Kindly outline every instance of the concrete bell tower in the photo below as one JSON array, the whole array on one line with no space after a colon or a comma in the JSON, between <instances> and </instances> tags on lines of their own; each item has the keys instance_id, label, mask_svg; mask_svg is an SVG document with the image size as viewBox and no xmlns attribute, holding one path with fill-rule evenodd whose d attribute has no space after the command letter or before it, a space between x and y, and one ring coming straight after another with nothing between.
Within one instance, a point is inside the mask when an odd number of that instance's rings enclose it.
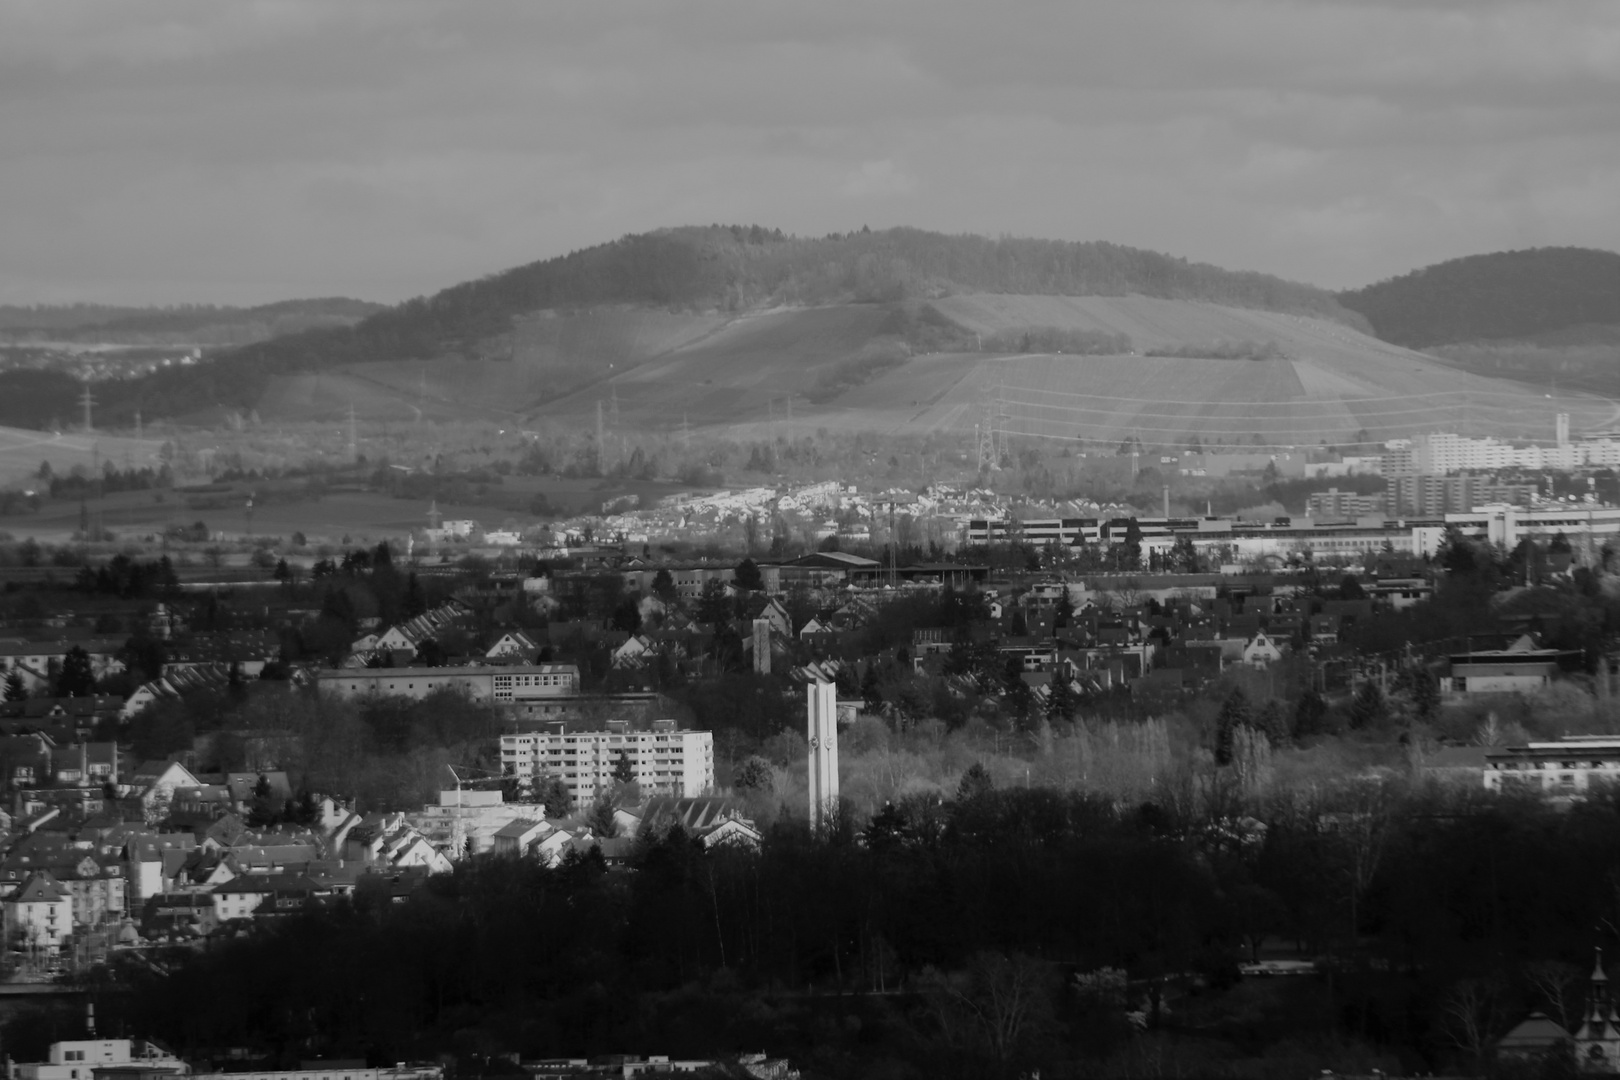
<instances>
[{"instance_id":1,"label":"concrete bell tower","mask_svg":"<svg viewBox=\"0 0 1620 1080\"><path fill-rule=\"evenodd\" d=\"M808 799L809 819L812 829L819 830L826 824L838 803L839 787L837 734L837 689L835 683L811 682L807 685L808 743Z\"/></svg>"}]
</instances>

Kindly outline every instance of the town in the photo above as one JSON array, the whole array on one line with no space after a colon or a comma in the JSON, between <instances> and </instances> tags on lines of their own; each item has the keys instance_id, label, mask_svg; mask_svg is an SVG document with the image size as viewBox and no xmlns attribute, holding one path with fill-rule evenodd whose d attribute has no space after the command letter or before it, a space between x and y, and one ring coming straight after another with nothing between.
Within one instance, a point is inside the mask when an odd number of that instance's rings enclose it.
<instances>
[{"instance_id":1,"label":"town","mask_svg":"<svg viewBox=\"0 0 1620 1080\"><path fill-rule=\"evenodd\" d=\"M437 1064L365 1071L378 1052L323 1024L294 1058L196 1008L172 1012L172 972L211 986L225 957L319 939L324 921L374 913L352 948L381 949L415 919L443 920L445 900L493 915L507 889L531 889L538 912L586 902L631 965L618 976L635 994L741 971L778 995L786 1022L735 1028L736 1040L792 1033L776 1051L805 1056L818 994L860 995L859 1023L927 1029L886 1009L972 1009L1003 983L1064 995L1079 1012L980 1042L963 1014L949 1024L989 1061L1020 1061L1069 1023L1095 1032L1091 1054L1135 1053L1132 1030L1170 1041L1216 1037L1237 994L1264 1011L1298 977L1340 979L1333 1008L1373 1010L1393 979L1438 1004L1383 1041L1425 1061L1611 1051L1599 1021L1564 1014L1579 982L1485 982L1450 959L1393 954L1417 916L1396 885L1427 842L1509 813L1557 832L1593 827L1620 772L1619 508L1606 501L1616 443L1608 435L1572 442L1562 418L1554 446L1516 448L1442 434L1392 442L1377 456L1207 450L1157 457L1167 477L1268 469L1310 487L1303 516L1173 515L1168 478L1154 514L1130 503L1009 497L987 468L973 484L863 490L841 481L676 494L655 505L495 529L424 506L419 525L373 543L181 529L146 542L8 542L0 551L5 986L94 1004L131 1034L177 1046L178 1057L134 1041L30 1043L51 1065L17 1065L17 1076L72 1080L70 1062L95 1059L104 1075L206 1075L226 1061L271 1079L425 1076L474 1062L421 1031L390 1036L388 1058ZM724 1067L787 1076L785 1059L714 1057L712 1045L683 1042L674 1017L639 1057L624 1057L619 1027L585 1041L531 1032L487 1036L527 1075L621 1075ZM1136 897L1189 873L1181 902L1207 906L1121 934L1062 931L991 879L1032 872L1078 904L1107 904L1095 881L1072 880L1086 863L1135 880ZM890 874L945 861L960 911L905 918L925 900ZM756 935L808 904L826 938L785 949ZM941 949L918 933L980 909L986 928ZM1164 865L1128 867L1115 856L1154 836L1167 845ZM764 875L771 898L745 900L750 875ZM1305 881L1302 860L1347 867ZM667 941L630 947L664 923ZM543 948L514 926L513 948ZM1170 924L1192 937L1149 941ZM994 865L979 848L1009 844Z\"/></svg>"}]
</instances>

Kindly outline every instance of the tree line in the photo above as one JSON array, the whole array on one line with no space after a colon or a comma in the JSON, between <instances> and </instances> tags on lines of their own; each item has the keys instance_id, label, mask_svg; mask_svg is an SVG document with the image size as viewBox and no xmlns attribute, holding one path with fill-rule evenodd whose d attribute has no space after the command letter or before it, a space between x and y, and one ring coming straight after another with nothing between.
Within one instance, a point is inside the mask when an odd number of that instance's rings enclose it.
<instances>
[{"instance_id":1,"label":"tree line","mask_svg":"<svg viewBox=\"0 0 1620 1080\"><path fill-rule=\"evenodd\" d=\"M398 904L373 880L347 903L272 922L204 950L119 966L95 992L102 1024L158 1038L189 1058L244 1046L274 1063L329 1056L387 1061L512 1052L531 1058L641 1049L696 1056L764 1045L826 1075L1007 1076L1037 1068L1066 1075L1103 1069L1125 1076L1144 1045L1158 1045L1161 1066L1189 1044L1232 1062L1282 1044L1374 1048L1412 1071L1478 1067L1482 1033L1493 1040L1532 1007L1577 1015L1594 944L1615 945L1615 881L1620 879L1620 796L1607 790L1563 813L1535 803L1397 782L1349 783L1257 801L1213 780L1126 804L1079 793L992 788L982 770L969 770L955 796L905 799L862 823L845 816L819 835L784 816L757 850L704 847L676 829L637 841L628 872L610 871L598 856L572 856L555 869L501 857L475 858ZM1271 995L1251 989L1241 1027L1223 1027L1210 1017L1262 940L1318 961L1323 972ZM37 1019L10 1024L7 1044L21 1056ZM1212 1059L1184 1056L1182 1072Z\"/></svg>"}]
</instances>

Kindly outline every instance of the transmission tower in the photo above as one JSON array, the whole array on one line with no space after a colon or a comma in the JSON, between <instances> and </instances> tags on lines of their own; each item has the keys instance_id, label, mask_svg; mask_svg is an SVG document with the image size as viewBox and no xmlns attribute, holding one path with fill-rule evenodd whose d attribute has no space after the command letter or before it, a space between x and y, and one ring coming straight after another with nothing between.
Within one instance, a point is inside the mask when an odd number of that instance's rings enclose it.
<instances>
[{"instance_id":1,"label":"transmission tower","mask_svg":"<svg viewBox=\"0 0 1620 1080\"><path fill-rule=\"evenodd\" d=\"M84 386L81 401L84 413L84 428L87 433L93 433L92 408L94 401L88 379Z\"/></svg>"},{"instance_id":2,"label":"transmission tower","mask_svg":"<svg viewBox=\"0 0 1620 1080\"><path fill-rule=\"evenodd\" d=\"M351 461L358 461L358 447L356 415L354 406L351 400L348 411L348 451Z\"/></svg>"},{"instance_id":3,"label":"transmission tower","mask_svg":"<svg viewBox=\"0 0 1620 1080\"><path fill-rule=\"evenodd\" d=\"M996 445L996 457L998 464L1008 458L1007 404L1005 398L1005 385L998 385L997 396L995 401L997 438Z\"/></svg>"},{"instance_id":4,"label":"transmission tower","mask_svg":"<svg viewBox=\"0 0 1620 1080\"><path fill-rule=\"evenodd\" d=\"M596 442L598 453L598 466L599 472L605 475L607 468L607 454L604 440L603 411L602 403L599 398L596 404Z\"/></svg>"},{"instance_id":5,"label":"transmission tower","mask_svg":"<svg viewBox=\"0 0 1620 1080\"><path fill-rule=\"evenodd\" d=\"M976 425L977 463L979 471L994 470L999 469L999 459L996 454L995 439L995 424L997 415L995 399L987 399L985 406L985 414L982 422Z\"/></svg>"}]
</instances>

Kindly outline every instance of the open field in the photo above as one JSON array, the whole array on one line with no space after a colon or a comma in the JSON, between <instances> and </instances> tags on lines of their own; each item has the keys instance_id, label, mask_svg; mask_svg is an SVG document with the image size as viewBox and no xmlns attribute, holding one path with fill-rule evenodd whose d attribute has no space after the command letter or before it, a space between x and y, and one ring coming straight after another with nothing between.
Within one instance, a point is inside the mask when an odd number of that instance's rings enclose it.
<instances>
[{"instance_id":1,"label":"open field","mask_svg":"<svg viewBox=\"0 0 1620 1080\"><path fill-rule=\"evenodd\" d=\"M509 336L480 344L471 354L426 361L378 362L350 365L323 372L292 375L274 379L255 409L262 421L336 421L346 416L351 404L360 419L406 421L483 419L511 424L551 400L707 337L726 325L729 318L719 315L680 314L639 308L605 308L570 314L547 312L519 320Z\"/></svg>"},{"instance_id":2,"label":"open field","mask_svg":"<svg viewBox=\"0 0 1620 1080\"><path fill-rule=\"evenodd\" d=\"M302 531L313 542L339 542L345 534L356 540L399 536L427 524L428 502L398 499L375 493L342 493L323 498L284 502L255 501L251 532L255 536L287 536ZM125 538L161 533L168 525L188 525L201 520L212 531L234 537L247 534L246 499L237 495L208 497L204 507L181 491L121 493L89 502L85 507L93 523ZM61 542L79 528L79 503L59 500L48 504L38 513L0 517L0 530L19 538L32 536L42 541ZM501 522L486 507L439 504L445 518L474 518L493 528Z\"/></svg>"},{"instance_id":3,"label":"open field","mask_svg":"<svg viewBox=\"0 0 1620 1080\"><path fill-rule=\"evenodd\" d=\"M430 500L399 498L377 492L331 492L317 498L294 492L265 492L264 485L241 481L205 492L178 490L123 492L86 502L85 510L92 524L127 540L159 534L170 525L188 525L201 520L211 531L235 538L248 533L247 493L255 491L251 535L288 537L302 531L312 543L339 543L346 535L356 542L401 537L426 525ZM437 501L444 519L472 519L486 528L530 528L545 520L525 509L533 495L544 495L557 514L592 513L611 500L636 495L644 506L690 487L666 481L576 479L549 477L512 477L474 502ZM0 515L0 533L62 543L80 528L80 505L75 499L49 502L39 512Z\"/></svg>"},{"instance_id":4,"label":"open field","mask_svg":"<svg viewBox=\"0 0 1620 1080\"><path fill-rule=\"evenodd\" d=\"M118 468L158 467L160 462L157 456L163 442L158 440L99 434L67 433L0 427L0 486L23 484L37 473L42 461L49 462L54 473L65 475L77 466L89 471L110 460Z\"/></svg>"},{"instance_id":5,"label":"open field","mask_svg":"<svg viewBox=\"0 0 1620 1080\"><path fill-rule=\"evenodd\" d=\"M1134 435L1149 443L1200 441L1270 445L1371 444L1434 430L1509 437L1551 438L1556 412L1569 411L1576 430L1614 425L1620 410L1608 399L1567 390L1554 397L1518 382L1469 373L1423 354L1393 346L1328 320L1194 302L1139 297L1073 297L965 295L934 301L951 318L980 333L1044 327L1128 334L1136 351L1210 348L1242 342L1276 346L1283 359L1243 360L1129 356L927 354L914 356L818 406L806 399L829 370L867 354L890 331L887 310L876 304L767 312L735 321L701 340L541 408L541 416L587 420L600 400L616 395L624 423L667 431L689 422L748 439L819 428L904 434L971 431L996 399L1009 432L1052 438L1117 441ZM786 421L784 396L795 394L793 421Z\"/></svg>"},{"instance_id":6,"label":"open field","mask_svg":"<svg viewBox=\"0 0 1620 1080\"><path fill-rule=\"evenodd\" d=\"M630 415L653 429L672 429L688 418L695 427L784 416L788 394L797 397L796 410L804 406L804 398L828 369L857 357L885 333L893 314L879 305L845 305L830 307L771 311L736 319L696 343L647 362L604 383L545 405L539 414L547 417L584 416L616 392L621 416Z\"/></svg>"}]
</instances>

